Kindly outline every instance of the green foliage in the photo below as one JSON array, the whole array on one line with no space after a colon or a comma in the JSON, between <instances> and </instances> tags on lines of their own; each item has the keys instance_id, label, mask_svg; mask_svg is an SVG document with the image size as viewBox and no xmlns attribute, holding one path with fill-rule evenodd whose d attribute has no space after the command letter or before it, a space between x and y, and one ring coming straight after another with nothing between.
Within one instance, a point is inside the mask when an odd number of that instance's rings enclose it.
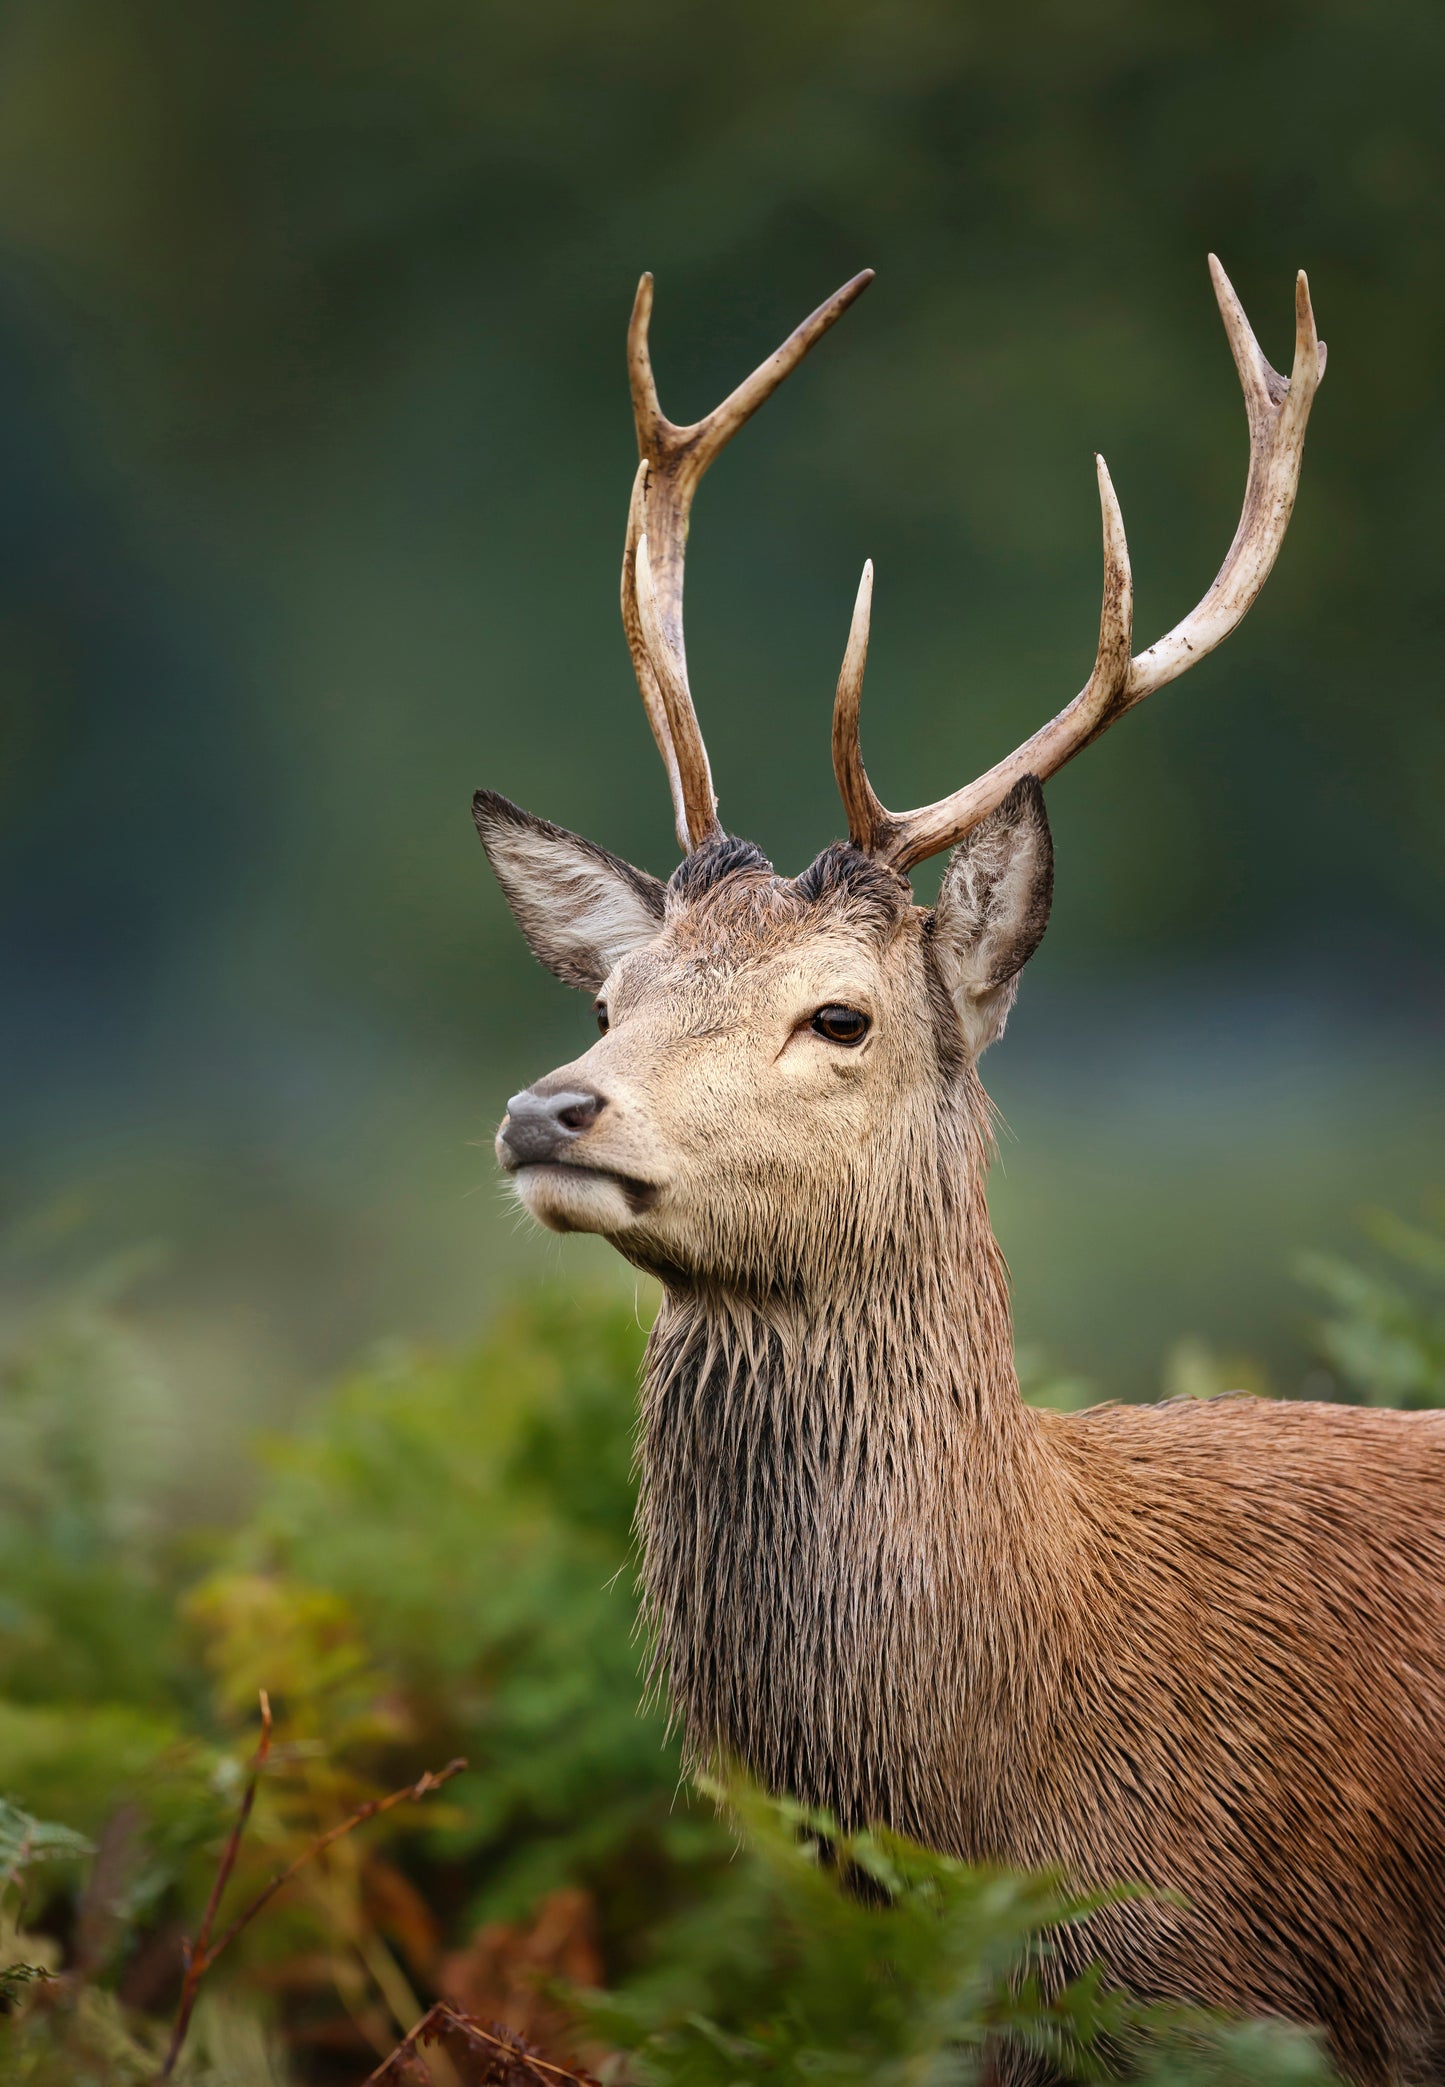
<instances>
[{"instance_id":1,"label":"green foliage","mask_svg":"<svg viewBox=\"0 0 1445 2087\"><path fill-rule=\"evenodd\" d=\"M1301 1258L1301 1277L1326 1296L1333 1308L1315 1335L1322 1354L1346 1386L1368 1403L1409 1408L1445 1405L1445 1214L1432 1226L1415 1226L1382 1211L1368 1220L1380 1264L1368 1268L1318 1253Z\"/></svg>"},{"instance_id":2,"label":"green foliage","mask_svg":"<svg viewBox=\"0 0 1445 2087\"><path fill-rule=\"evenodd\" d=\"M153 1703L174 1652L174 1612L161 1561L163 1512L174 1420L165 1388L113 1307L134 1266L120 1261L57 1304L38 1309L0 1365L0 1686L10 1700Z\"/></svg>"},{"instance_id":3,"label":"green foliage","mask_svg":"<svg viewBox=\"0 0 1445 2087\"><path fill-rule=\"evenodd\" d=\"M1124 1891L1079 1898L1050 1879L978 1870L880 1831L840 1837L830 1819L735 1788L718 1792L739 1820L744 1851L730 1880L672 1940L674 1953L660 1971L584 2008L592 2027L613 2048L631 2054L630 2076L644 2087L728 2087L742 2081L822 2081L837 2087L959 2086L982 2078L990 2047L1005 2037L1080 2081L1114 2077L1121 2067L1161 2087L1197 2082L1320 2085L1331 2077L1308 2038L1284 2030L1238 2043L1238 2030L1195 2010L1146 2007L1105 1988L1095 1972L1067 1982L1048 1974L1053 1940L1059 1930Z\"/></svg>"},{"instance_id":4,"label":"green foliage","mask_svg":"<svg viewBox=\"0 0 1445 2087\"><path fill-rule=\"evenodd\" d=\"M103 1988L90 1984L65 1995L56 2008L33 2009L13 2019L8 2035L0 2033L6 2087L154 2087L165 2044L159 2025L139 2020ZM278 2045L250 2005L221 1997L199 2007L191 2038L173 2077L174 2087L288 2087L293 2077ZM23 1997L24 1986L15 1986L16 1997Z\"/></svg>"},{"instance_id":5,"label":"green foliage","mask_svg":"<svg viewBox=\"0 0 1445 2087\"><path fill-rule=\"evenodd\" d=\"M989 2040L1009 2034L1084 2081L1129 2071L1154 2087L1312 2087L1327 2077L1314 2045L1292 2031L1140 2006L1090 1976L1062 1985L1049 1974L1058 1933L1085 1910L1052 1880L982 1873L879 1833L840 1838L826 1821L737 1788L690 1797L660 1716L641 1713L632 1583L630 1438L642 1331L621 1306L542 1296L457 1357L394 1350L343 1381L295 1432L265 1445L259 1497L240 1528L205 1545L166 1538L161 1481L132 1451L165 1401L101 1291L36 1319L6 1366L11 1461L0 1484L0 1548L22 1629L0 1643L0 2073L33 2087L152 2079L179 1970L174 1936L195 1927L254 1747L257 1690L271 1691L277 1735L222 1910L222 1924L353 1807L461 1752L471 1768L428 1806L399 1806L307 1866L211 1972L178 2080L191 2087L360 2078L446 1983L448 1949L484 1967L543 1934L548 1896L566 1886L588 1911L605 1990L559 1999L562 1957L530 1960L553 1996L550 2034L618 2055L638 2087L722 2087L747 2081L965 2083L978 2078ZM1321 1352L1361 1395L1425 1404L1440 1395L1445 1247L1437 1234L1380 1220L1373 1232L1389 1272L1310 1263L1331 1301ZM1213 1390L1222 1367L1190 1344L1168 1364L1176 1395ZM1031 1397L1077 1404L1085 1388L1029 1370ZM314 2047L348 2053L351 2072L333 2076L304 2054ZM164 1944L173 1969L147 1988L137 1969Z\"/></svg>"},{"instance_id":6,"label":"green foliage","mask_svg":"<svg viewBox=\"0 0 1445 2087\"><path fill-rule=\"evenodd\" d=\"M710 1823L675 1801L681 1764L658 1715L638 1715L639 1663L632 1584L630 1451L642 1333L631 1313L614 1304L554 1297L507 1315L482 1347L459 1359L395 1354L338 1387L315 1426L267 1448L269 1479L253 1519L201 1601L225 1701L248 1708L261 1684L272 1687L283 1713L336 1748L368 1702L403 1713L390 1750L409 1764L417 1730L473 1763L437 1852L468 1859L479 1884L468 1902L474 1918L516 1917L555 1885L577 1881L600 1891L630 1932L674 1892L676 1869L720 1860L723 1845ZM285 1636L320 1601L349 1619L349 1650L322 1656L309 1641L295 1672L277 1673ZM241 1588L268 1589L286 1613L252 1635L234 1617Z\"/></svg>"},{"instance_id":7,"label":"green foliage","mask_svg":"<svg viewBox=\"0 0 1445 2087\"><path fill-rule=\"evenodd\" d=\"M7 1800L0 1799L0 1877L7 1883L17 1878L34 1864L53 1861L79 1860L95 1853L92 1843L71 1828L39 1820Z\"/></svg>"},{"instance_id":8,"label":"green foliage","mask_svg":"<svg viewBox=\"0 0 1445 2087\"><path fill-rule=\"evenodd\" d=\"M27 1812L55 1817L94 1840L123 1811L139 1822L121 1910L128 1927L151 1918L186 1877L197 1881L226 1801L222 1757L199 1718L205 1689L183 1656L177 1604L179 1578L164 1520L173 1412L170 1396L116 1307L134 1264L115 1263L59 1302L45 1302L24 1322L0 1363L0 1791L15 1793ZM74 1893L75 1881L62 1865L55 1875L28 1876L32 1914Z\"/></svg>"},{"instance_id":9,"label":"green foliage","mask_svg":"<svg viewBox=\"0 0 1445 2087\"><path fill-rule=\"evenodd\" d=\"M0 2013L16 2011L30 1996L31 1989L52 1981L53 1944L27 1934L21 1926L19 1900L32 1869L51 1862L77 1863L95 1853L91 1843L71 1828L38 1819L10 1801L0 1799Z\"/></svg>"}]
</instances>

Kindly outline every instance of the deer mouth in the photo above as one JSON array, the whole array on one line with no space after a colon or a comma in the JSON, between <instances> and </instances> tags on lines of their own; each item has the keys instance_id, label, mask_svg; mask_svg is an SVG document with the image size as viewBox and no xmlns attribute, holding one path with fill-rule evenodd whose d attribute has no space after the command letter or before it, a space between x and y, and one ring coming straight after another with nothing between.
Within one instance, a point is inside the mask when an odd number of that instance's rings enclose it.
<instances>
[{"instance_id":1,"label":"deer mouth","mask_svg":"<svg viewBox=\"0 0 1445 2087\"><path fill-rule=\"evenodd\" d=\"M607 1205L621 1201L630 1217L638 1217L654 1206L660 1191L658 1185L620 1171L573 1160L532 1161L508 1170L521 1199L532 1214L554 1229L609 1229L605 1224L585 1222L588 1217L605 1217Z\"/></svg>"}]
</instances>

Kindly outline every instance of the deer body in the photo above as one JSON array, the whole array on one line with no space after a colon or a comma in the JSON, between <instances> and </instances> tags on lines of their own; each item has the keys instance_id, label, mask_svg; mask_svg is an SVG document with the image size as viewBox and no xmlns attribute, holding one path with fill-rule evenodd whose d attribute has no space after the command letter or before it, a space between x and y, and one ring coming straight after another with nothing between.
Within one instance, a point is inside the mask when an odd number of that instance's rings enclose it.
<instances>
[{"instance_id":1,"label":"deer body","mask_svg":"<svg viewBox=\"0 0 1445 2087\"><path fill-rule=\"evenodd\" d=\"M553 1229L598 1231L664 1287L643 1386L639 1528L658 1670L698 1757L737 1756L770 1787L969 1858L1059 1869L1081 1887L1130 1878L1174 1895L1102 1910L1065 1947L1140 1992L1323 2023L1338 2061L1362 2087L1445 2078L1445 1418L1237 1399L1053 1416L1024 1406L1013 1367L1006 1275L984 1202L990 1118L977 1070L1047 924L1054 862L1039 780L1229 633L1263 584L1291 511L1309 402L1324 364L1301 278L1294 375L1288 384L1267 366L1221 273L1215 276L1250 415L1251 461L1244 516L1220 576L1177 630L1131 659L1129 567L1118 510L1101 464L1106 585L1096 666L1081 694L1031 741L967 788L915 813L888 813L867 783L856 736L872 577L865 571L835 706L834 758L851 834L793 880L719 827L681 643L682 550L690 498L709 459L864 286L848 285L708 420L680 429L661 418L645 348L651 286L640 291L629 346L641 450L624 560L623 611L643 698L667 768L684 860L666 885L488 792L473 807L487 853L534 952L560 977L595 994L601 1037L587 1053L512 1098L496 1147L525 1207ZM941 848L953 849L935 908L914 905L907 870Z\"/></svg>"},{"instance_id":2,"label":"deer body","mask_svg":"<svg viewBox=\"0 0 1445 2087\"><path fill-rule=\"evenodd\" d=\"M649 1353L642 1445L644 1576L667 1678L695 1749L742 1759L772 1788L830 1808L852 1825L876 1819L959 1857L1059 1869L1085 1886L1127 1877L1181 1894L1183 1906L1134 1903L1106 1910L1066 1940L1072 1970L1096 1958L1136 1992L1328 2024L1336 2058L1356 2081L1437 2080L1445 2067L1445 1518L1445 1418L1237 1399L1059 1415L1029 1411L1006 1376L972 1383L941 1325L937 1378L859 1383L826 1318L793 1359L763 1325L742 1336L669 1301Z\"/></svg>"}]
</instances>

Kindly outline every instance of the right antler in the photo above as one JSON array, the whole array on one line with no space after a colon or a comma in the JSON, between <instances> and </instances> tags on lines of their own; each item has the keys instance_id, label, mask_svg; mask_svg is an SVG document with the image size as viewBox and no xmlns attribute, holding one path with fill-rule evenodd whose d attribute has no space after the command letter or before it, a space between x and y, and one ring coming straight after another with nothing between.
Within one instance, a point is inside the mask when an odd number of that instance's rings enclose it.
<instances>
[{"instance_id":1,"label":"right antler","mask_svg":"<svg viewBox=\"0 0 1445 2087\"><path fill-rule=\"evenodd\" d=\"M685 855L720 830L707 755L689 691L683 630L684 554L690 508L698 483L717 454L873 279L873 270L863 270L806 319L761 366L703 420L687 427L673 424L661 413L647 347L654 281L646 272L640 280L628 333L628 363L640 461L633 487L621 582L622 616L643 702L669 777L678 842Z\"/></svg>"},{"instance_id":2,"label":"right antler","mask_svg":"<svg viewBox=\"0 0 1445 2087\"><path fill-rule=\"evenodd\" d=\"M834 768L854 844L902 873L962 840L1029 773L1043 781L1080 752L1129 709L1194 665L1233 631L1261 591L1282 542L1297 492L1306 425L1315 391L1324 373L1326 350L1317 338L1305 274L1296 279L1296 350L1290 379L1282 378L1266 361L1219 261L1211 255L1210 272L1244 393L1249 426L1250 460L1242 514L1233 542L1215 581L1193 611L1146 651L1131 659L1132 587L1122 519L1102 457L1096 459L1103 520L1105 578L1099 642L1094 669L1084 689L1062 712L982 777L933 804L901 815L887 811L869 785L859 746L858 718L868 639L872 584L871 563L864 568L836 697L833 733Z\"/></svg>"}]
</instances>

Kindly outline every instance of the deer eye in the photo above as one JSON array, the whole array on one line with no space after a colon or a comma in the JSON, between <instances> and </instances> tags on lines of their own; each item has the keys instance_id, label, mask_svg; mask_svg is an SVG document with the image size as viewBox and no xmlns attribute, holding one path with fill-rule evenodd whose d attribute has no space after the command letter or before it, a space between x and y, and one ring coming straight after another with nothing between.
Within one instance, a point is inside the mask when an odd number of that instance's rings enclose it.
<instances>
[{"instance_id":1,"label":"deer eye","mask_svg":"<svg viewBox=\"0 0 1445 2087\"><path fill-rule=\"evenodd\" d=\"M850 1046L860 1044L871 1027L870 1017L860 1011L843 1005L832 1004L822 1007L813 1015L810 1026L815 1033L834 1043Z\"/></svg>"},{"instance_id":2,"label":"deer eye","mask_svg":"<svg viewBox=\"0 0 1445 2087\"><path fill-rule=\"evenodd\" d=\"M598 1000L594 1005L594 1011L600 1033L607 1034L609 1027L609 1014L605 1001Z\"/></svg>"}]
</instances>

